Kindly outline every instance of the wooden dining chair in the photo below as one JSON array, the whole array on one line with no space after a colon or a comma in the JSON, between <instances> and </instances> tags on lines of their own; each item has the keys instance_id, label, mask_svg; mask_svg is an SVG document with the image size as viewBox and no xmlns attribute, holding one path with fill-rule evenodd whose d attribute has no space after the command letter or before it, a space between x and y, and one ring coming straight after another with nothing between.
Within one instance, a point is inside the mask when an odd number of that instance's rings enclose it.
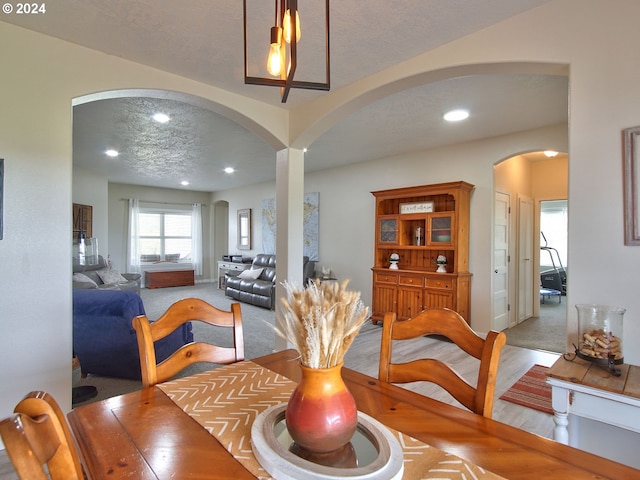
<instances>
[{"instance_id":1,"label":"wooden dining chair","mask_svg":"<svg viewBox=\"0 0 640 480\"><path fill-rule=\"evenodd\" d=\"M384 318L379 369L379 379L391 383L405 383L417 381L433 382L443 388L459 402L473 412L491 419L494 399L494 393L498 366L501 350L506 341L506 335L502 332L490 331L484 339L474 332L463 318L455 311L444 308L428 308L409 320L397 321L395 313L387 313ZM431 358L417 358L404 363L392 363L392 345L394 341L406 340L432 334L440 335L446 337L468 354L480 360L477 384L474 386L462 377L449 365L439 360Z\"/></svg>"},{"instance_id":2,"label":"wooden dining chair","mask_svg":"<svg viewBox=\"0 0 640 480\"><path fill-rule=\"evenodd\" d=\"M186 298L173 303L158 320L151 323L145 315L135 316L132 322L136 332L140 359L143 386L147 387L168 380L190 365L201 362L208 362L222 364L228 364L244 360L244 351L242 317L240 303L232 303L229 311L221 310L198 298ZM201 321L210 325L221 327L228 327L233 329L233 347L225 347L202 342L192 342L184 345L163 361L157 365L154 342L165 337L185 323L190 321Z\"/></svg>"},{"instance_id":3,"label":"wooden dining chair","mask_svg":"<svg viewBox=\"0 0 640 480\"><path fill-rule=\"evenodd\" d=\"M84 475L74 441L64 415L54 398L46 392L35 391L29 393L17 405L14 410L15 415L0 421L0 434L8 455L18 475L21 480L82 480Z\"/></svg>"}]
</instances>

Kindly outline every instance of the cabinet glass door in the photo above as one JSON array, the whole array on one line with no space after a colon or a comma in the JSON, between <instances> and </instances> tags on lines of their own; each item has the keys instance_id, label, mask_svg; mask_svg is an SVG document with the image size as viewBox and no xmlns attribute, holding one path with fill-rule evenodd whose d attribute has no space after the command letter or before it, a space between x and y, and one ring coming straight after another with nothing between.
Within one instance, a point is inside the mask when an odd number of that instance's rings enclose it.
<instances>
[{"instance_id":1,"label":"cabinet glass door","mask_svg":"<svg viewBox=\"0 0 640 480\"><path fill-rule=\"evenodd\" d=\"M379 242L387 244L398 244L398 223L397 218L393 218L383 218L379 220Z\"/></svg>"},{"instance_id":2,"label":"cabinet glass door","mask_svg":"<svg viewBox=\"0 0 640 480\"><path fill-rule=\"evenodd\" d=\"M431 216L429 218L429 244L448 244L452 243L452 215L446 214L447 215Z\"/></svg>"}]
</instances>

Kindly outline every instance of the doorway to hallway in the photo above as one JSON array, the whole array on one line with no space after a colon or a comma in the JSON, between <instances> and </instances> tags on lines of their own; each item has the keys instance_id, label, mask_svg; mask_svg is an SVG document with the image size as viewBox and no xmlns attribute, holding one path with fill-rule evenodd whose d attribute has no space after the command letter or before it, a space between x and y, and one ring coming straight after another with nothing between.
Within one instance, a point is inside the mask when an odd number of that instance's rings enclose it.
<instances>
[{"instance_id":1,"label":"doorway to hallway","mask_svg":"<svg viewBox=\"0 0 640 480\"><path fill-rule=\"evenodd\" d=\"M539 201L539 217L538 221L540 241L539 266L539 283L540 288L539 305L536 313L521 321L515 326L506 330L508 342L511 345L560 353L565 353L566 347L566 319L567 315L566 290L568 266L567 261L567 242L568 216L567 199L562 200Z\"/></svg>"},{"instance_id":2,"label":"doorway to hallway","mask_svg":"<svg viewBox=\"0 0 640 480\"><path fill-rule=\"evenodd\" d=\"M566 348L566 326L567 306L562 272L567 270L566 240L568 157L565 153L553 159L544 158L541 151L508 158L494 167L494 191L506 194L510 199L510 212L508 242L509 273L508 290L508 323L496 322L496 311L494 302L493 328L506 331L508 344L528 348L564 353ZM543 279L541 273L559 273L562 280L556 285L559 295L540 295ZM498 242L496 226L494 224L494 250ZM494 283L492 293L495 297L497 291ZM494 208L494 222L499 216ZM546 243L540 231L547 235ZM555 252L552 248L558 249L560 259ZM554 255L552 263L549 253ZM558 228L558 220L563 220Z\"/></svg>"}]
</instances>

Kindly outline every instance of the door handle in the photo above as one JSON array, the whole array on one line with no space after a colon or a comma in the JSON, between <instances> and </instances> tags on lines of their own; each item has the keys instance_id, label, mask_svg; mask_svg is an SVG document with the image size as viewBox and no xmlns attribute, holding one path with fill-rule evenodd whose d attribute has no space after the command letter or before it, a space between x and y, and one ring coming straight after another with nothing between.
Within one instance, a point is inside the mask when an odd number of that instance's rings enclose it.
<instances>
[{"instance_id":1,"label":"door handle","mask_svg":"<svg viewBox=\"0 0 640 480\"><path fill-rule=\"evenodd\" d=\"M498 269L497 268L494 272L497 274L498 273Z\"/></svg>"}]
</instances>

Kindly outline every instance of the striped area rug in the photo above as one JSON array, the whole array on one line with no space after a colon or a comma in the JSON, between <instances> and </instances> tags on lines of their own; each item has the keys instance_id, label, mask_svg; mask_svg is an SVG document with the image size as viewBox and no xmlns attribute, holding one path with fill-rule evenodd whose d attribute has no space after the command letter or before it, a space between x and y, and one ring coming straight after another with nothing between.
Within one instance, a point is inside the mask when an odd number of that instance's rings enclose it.
<instances>
[{"instance_id":1,"label":"striped area rug","mask_svg":"<svg viewBox=\"0 0 640 480\"><path fill-rule=\"evenodd\" d=\"M551 402L551 387L546 382L546 373L549 368L538 364L535 364L515 383L499 398L506 401L547 413L553 414Z\"/></svg>"}]
</instances>

